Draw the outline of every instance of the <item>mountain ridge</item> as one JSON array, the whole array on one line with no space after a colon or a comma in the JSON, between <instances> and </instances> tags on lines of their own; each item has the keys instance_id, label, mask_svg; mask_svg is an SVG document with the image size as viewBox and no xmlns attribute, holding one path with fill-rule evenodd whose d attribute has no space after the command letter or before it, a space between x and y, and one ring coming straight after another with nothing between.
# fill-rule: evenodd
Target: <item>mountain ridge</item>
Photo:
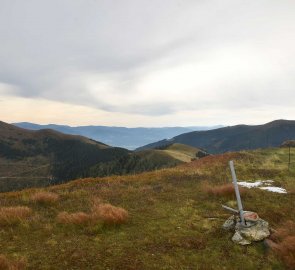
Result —
<instances>
[{"instance_id":1,"label":"mountain ridge","mask_svg":"<svg viewBox=\"0 0 295 270\"><path fill-rule=\"evenodd\" d=\"M205 130L212 129L220 127L219 125L215 126L208 127L204 126L180 127L159 127L161 128L152 127L144 128L146 127L126 128L128 127L105 126L94 126L96 125L80 126L57 125L55 124L42 125L26 122L12 123L16 126L34 130L48 128L59 131L63 133L70 134L82 135L95 140L100 141L108 145L126 148L130 150L134 150L136 148L141 146L161 139L170 138L183 133L192 131L197 130Z\"/></svg>"},{"instance_id":2,"label":"mountain ridge","mask_svg":"<svg viewBox=\"0 0 295 270\"><path fill-rule=\"evenodd\" d=\"M259 148L274 147L278 147L284 140L295 138L295 120L280 120L275 120L265 124L259 125L238 125L225 127L206 131L197 131L185 133L174 137L168 140L163 140L137 148L136 150L139 151L145 149L150 149L160 147L166 144L176 143L180 143L193 146L194 147L200 147L205 149L210 153L221 153L229 151L236 151Z\"/></svg>"}]
</instances>

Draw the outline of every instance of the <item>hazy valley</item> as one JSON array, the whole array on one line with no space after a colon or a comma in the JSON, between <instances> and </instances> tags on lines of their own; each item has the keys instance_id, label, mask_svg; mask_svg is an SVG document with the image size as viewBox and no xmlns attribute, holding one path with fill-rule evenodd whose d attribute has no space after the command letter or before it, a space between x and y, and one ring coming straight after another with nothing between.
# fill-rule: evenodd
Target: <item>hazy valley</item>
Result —
<instances>
[{"instance_id":1,"label":"hazy valley","mask_svg":"<svg viewBox=\"0 0 295 270\"><path fill-rule=\"evenodd\" d=\"M119 147L126 148L132 150L139 147L159 140L165 138L171 138L178 135L188 132L199 130L208 130L217 128L222 126L212 126L204 127L206 126L188 127L173 127L151 128L138 127L138 128L115 127L101 126L79 126L75 127L62 125L48 124L50 125L40 125L32 123L23 122L21 123L13 123L17 126L23 128L32 130L49 129L55 130L66 134L79 135L83 136L99 141L101 141L109 145Z\"/></svg>"}]
</instances>

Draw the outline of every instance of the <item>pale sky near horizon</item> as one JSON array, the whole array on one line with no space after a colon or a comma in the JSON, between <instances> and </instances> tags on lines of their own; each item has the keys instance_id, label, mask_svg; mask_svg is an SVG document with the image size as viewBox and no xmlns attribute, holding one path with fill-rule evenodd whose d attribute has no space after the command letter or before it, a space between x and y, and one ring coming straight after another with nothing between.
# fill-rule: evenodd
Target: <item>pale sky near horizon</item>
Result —
<instances>
[{"instance_id":1,"label":"pale sky near horizon","mask_svg":"<svg viewBox=\"0 0 295 270\"><path fill-rule=\"evenodd\" d=\"M8 122L19 122L24 121L44 124L49 123L77 125L140 126L181 126L251 124L261 124L276 119L295 119L295 0L258 0L254 1L236 0L124 0L0 0L0 120Z\"/></svg>"}]
</instances>

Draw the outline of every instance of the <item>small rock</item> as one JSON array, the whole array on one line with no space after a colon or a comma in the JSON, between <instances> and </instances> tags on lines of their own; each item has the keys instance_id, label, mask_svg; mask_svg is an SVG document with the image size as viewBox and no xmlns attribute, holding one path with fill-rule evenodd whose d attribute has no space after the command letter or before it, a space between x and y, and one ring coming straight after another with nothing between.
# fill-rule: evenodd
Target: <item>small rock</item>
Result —
<instances>
[{"instance_id":1,"label":"small rock","mask_svg":"<svg viewBox=\"0 0 295 270\"><path fill-rule=\"evenodd\" d=\"M245 238L250 241L260 241L266 238L270 235L268 222L264 221L264 220L259 218L255 223L255 224L250 227L240 227L239 231L241 235Z\"/></svg>"},{"instance_id":2,"label":"small rock","mask_svg":"<svg viewBox=\"0 0 295 270\"><path fill-rule=\"evenodd\" d=\"M246 222L246 226L243 226L240 222L240 218L233 215L226 220L222 227L226 230L235 230L235 233L232 238L232 241L241 245L247 245L253 242L260 241L266 239L270 234L269 226L268 222L260 218L257 213L248 211L244 211L244 217Z\"/></svg>"},{"instance_id":3,"label":"small rock","mask_svg":"<svg viewBox=\"0 0 295 270\"><path fill-rule=\"evenodd\" d=\"M226 230L231 230L235 228L236 220L235 221L235 216L233 215L227 219L224 223L222 227Z\"/></svg>"},{"instance_id":4,"label":"small rock","mask_svg":"<svg viewBox=\"0 0 295 270\"><path fill-rule=\"evenodd\" d=\"M232 238L232 241L238 244L243 245L248 245L252 243L246 239L242 237L239 231L236 231Z\"/></svg>"}]
</instances>

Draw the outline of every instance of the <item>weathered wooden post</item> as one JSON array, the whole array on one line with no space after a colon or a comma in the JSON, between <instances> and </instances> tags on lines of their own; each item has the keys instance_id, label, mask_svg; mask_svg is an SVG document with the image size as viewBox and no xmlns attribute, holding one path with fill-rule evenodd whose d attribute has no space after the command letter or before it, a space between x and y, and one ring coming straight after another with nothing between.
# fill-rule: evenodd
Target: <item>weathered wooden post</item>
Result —
<instances>
[{"instance_id":1,"label":"weathered wooden post","mask_svg":"<svg viewBox=\"0 0 295 270\"><path fill-rule=\"evenodd\" d=\"M233 181L235 192L236 197L238 206L238 210L240 217L240 223L244 226L246 225L245 222L243 208L241 199L239 189L237 182L237 179L234 167L234 165L233 161L229 161L230 168Z\"/></svg>"}]
</instances>

